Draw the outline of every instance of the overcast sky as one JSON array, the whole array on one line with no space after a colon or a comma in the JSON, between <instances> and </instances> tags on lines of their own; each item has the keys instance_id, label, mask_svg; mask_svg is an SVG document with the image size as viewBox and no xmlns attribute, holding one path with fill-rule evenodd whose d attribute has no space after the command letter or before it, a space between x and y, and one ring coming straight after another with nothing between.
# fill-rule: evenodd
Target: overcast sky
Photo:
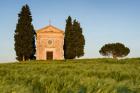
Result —
<instances>
[{"instance_id":1,"label":"overcast sky","mask_svg":"<svg viewBox=\"0 0 140 93\"><path fill-rule=\"evenodd\" d=\"M105 44L107 43L120 42L124 44L128 47L130 48L131 52L128 56L129 57L139 57L140 55L140 0L1 0L0 3L0 62L10 62L15 61L15 57L16 57L14 49L14 33L16 26L18 17L18 13L20 12L23 5L28 4L31 10L33 20L33 24L35 29L39 29L44 27L48 25L50 19L52 25L57 27L63 30L65 29L65 22L66 18L70 15L73 19L77 19L80 22L83 29L83 33L86 39L85 54L84 58L91 58L102 57L99 53L100 48Z\"/></svg>"}]
</instances>

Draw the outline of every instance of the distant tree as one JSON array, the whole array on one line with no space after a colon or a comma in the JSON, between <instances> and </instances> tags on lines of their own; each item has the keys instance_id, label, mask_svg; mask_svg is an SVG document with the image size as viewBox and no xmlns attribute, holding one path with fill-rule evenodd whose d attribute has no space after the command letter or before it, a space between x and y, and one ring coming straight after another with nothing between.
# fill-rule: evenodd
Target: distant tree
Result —
<instances>
[{"instance_id":1,"label":"distant tree","mask_svg":"<svg viewBox=\"0 0 140 93\"><path fill-rule=\"evenodd\" d=\"M115 59L117 59L119 57L124 57L128 55L130 51L131 50L123 45L124 44L118 43L113 43L109 44L105 44L100 50L99 53L104 56L111 56Z\"/></svg>"},{"instance_id":2,"label":"distant tree","mask_svg":"<svg viewBox=\"0 0 140 93\"><path fill-rule=\"evenodd\" d=\"M74 19L73 24L74 38L73 37L74 41L74 47L73 47L75 50L75 57L79 57L78 58L84 55L84 49L85 41L84 37L82 33L82 29L79 22L75 20Z\"/></svg>"},{"instance_id":3,"label":"distant tree","mask_svg":"<svg viewBox=\"0 0 140 93\"><path fill-rule=\"evenodd\" d=\"M35 59L35 55L34 57L35 53L35 32L34 28L32 24L32 18L30 10L28 5L24 5L21 10L21 11L18 15L19 19L18 17L18 23L17 23L15 32L14 37L15 42L14 47L15 45L16 57L17 55L16 59L20 61L28 60L33 59Z\"/></svg>"},{"instance_id":4,"label":"distant tree","mask_svg":"<svg viewBox=\"0 0 140 93\"><path fill-rule=\"evenodd\" d=\"M66 21L65 33L64 42L64 58L67 59L71 59L75 58L74 45L74 41L73 37L74 39L73 27L72 22L72 18L69 16Z\"/></svg>"}]
</instances>

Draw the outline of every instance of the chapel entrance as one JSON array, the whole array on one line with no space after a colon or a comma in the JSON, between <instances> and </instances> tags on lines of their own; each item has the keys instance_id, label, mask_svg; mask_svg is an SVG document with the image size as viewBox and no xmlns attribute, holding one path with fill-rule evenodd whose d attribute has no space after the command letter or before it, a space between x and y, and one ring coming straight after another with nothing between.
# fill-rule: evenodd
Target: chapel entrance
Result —
<instances>
[{"instance_id":1,"label":"chapel entrance","mask_svg":"<svg viewBox=\"0 0 140 93\"><path fill-rule=\"evenodd\" d=\"M53 52L52 51L48 51L47 53L46 51L46 59L49 60L53 60Z\"/></svg>"}]
</instances>

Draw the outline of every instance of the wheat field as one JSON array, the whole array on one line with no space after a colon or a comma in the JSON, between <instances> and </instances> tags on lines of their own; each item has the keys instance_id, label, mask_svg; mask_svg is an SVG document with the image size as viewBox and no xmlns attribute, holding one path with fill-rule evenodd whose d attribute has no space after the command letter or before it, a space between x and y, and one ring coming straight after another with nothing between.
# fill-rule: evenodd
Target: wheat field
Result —
<instances>
[{"instance_id":1,"label":"wheat field","mask_svg":"<svg viewBox=\"0 0 140 93\"><path fill-rule=\"evenodd\" d=\"M135 58L118 60L108 59L103 58L101 59L81 59L77 60L55 61L36 61L20 62L10 63L0 64L0 93L140 93L140 58Z\"/></svg>"}]
</instances>

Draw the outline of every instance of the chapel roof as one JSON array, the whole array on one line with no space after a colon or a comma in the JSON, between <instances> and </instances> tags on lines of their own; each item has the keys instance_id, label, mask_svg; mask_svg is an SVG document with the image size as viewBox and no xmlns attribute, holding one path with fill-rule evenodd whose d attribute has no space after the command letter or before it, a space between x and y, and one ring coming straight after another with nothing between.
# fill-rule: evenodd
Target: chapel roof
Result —
<instances>
[{"instance_id":1,"label":"chapel roof","mask_svg":"<svg viewBox=\"0 0 140 93\"><path fill-rule=\"evenodd\" d=\"M47 26L38 30L36 30L36 33L64 33L64 31L58 28L51 25L50 25L48 26Z\"/></svg>"}]
</instances>

